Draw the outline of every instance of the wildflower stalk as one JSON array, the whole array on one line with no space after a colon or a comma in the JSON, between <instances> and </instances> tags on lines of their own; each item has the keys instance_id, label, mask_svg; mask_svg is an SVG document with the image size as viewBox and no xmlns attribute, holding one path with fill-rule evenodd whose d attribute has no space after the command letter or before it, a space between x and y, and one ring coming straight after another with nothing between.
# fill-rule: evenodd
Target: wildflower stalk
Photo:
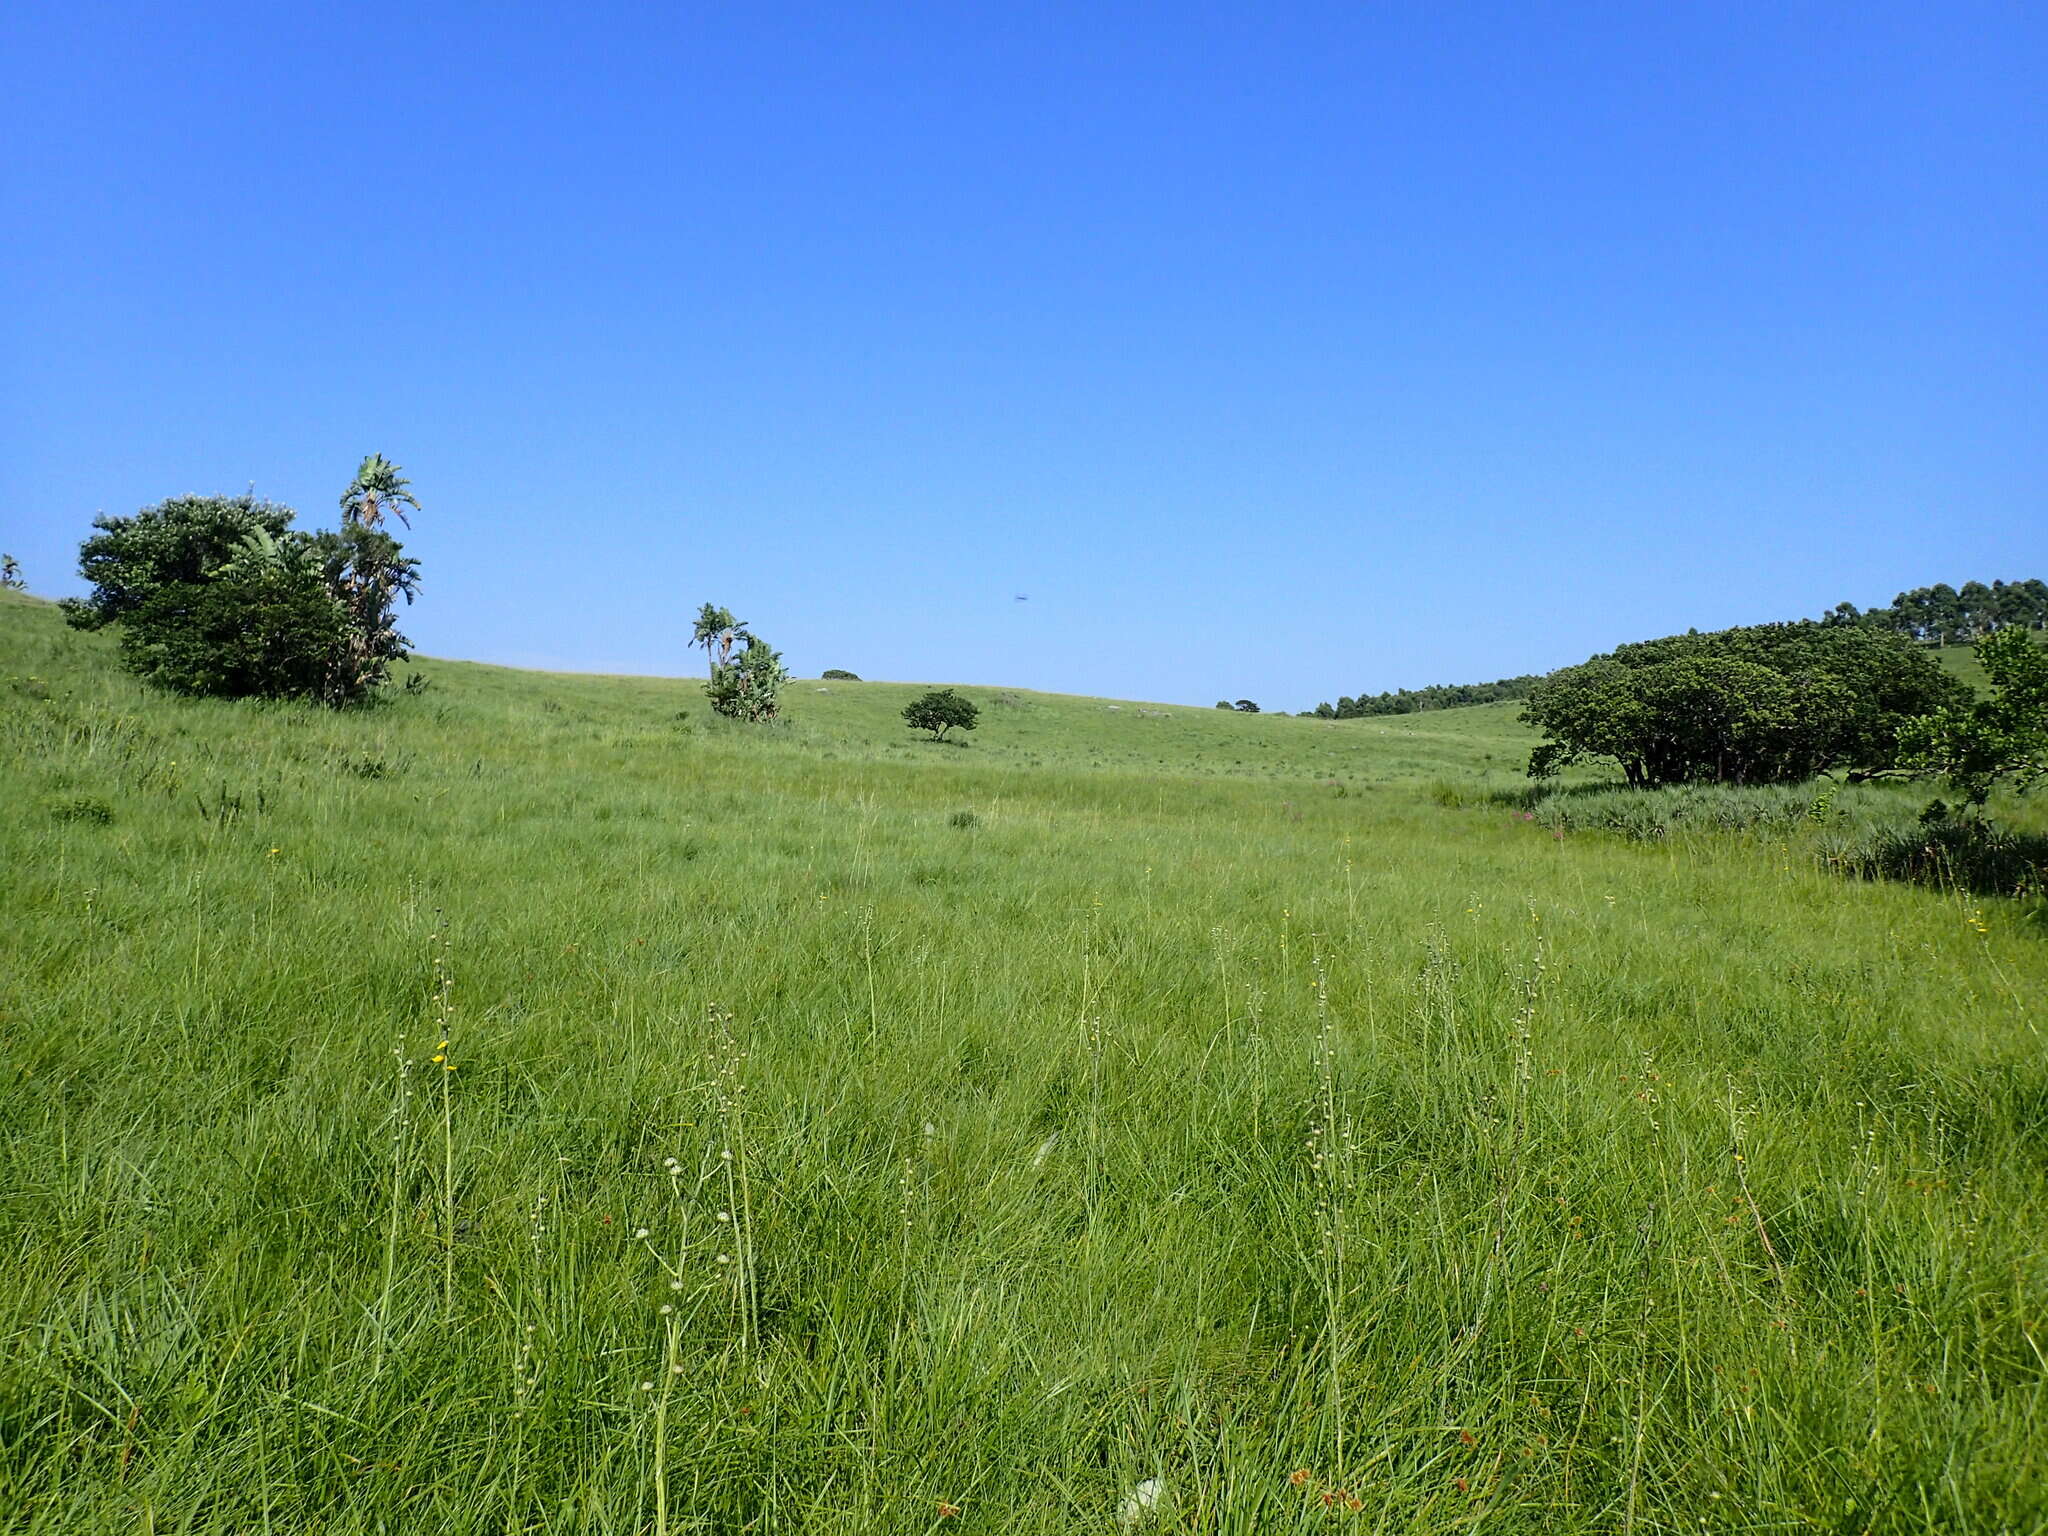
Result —
<instances>
[{"instance_id":1,"label":"wildflower stalk","mask_svg":"<svg viewBox=\"0 0 2048 1536\"><path fill-rule=\"evenodd\" d=\"M452 1075L455 1068L449 1056L452 1018L452 977L447 964L448 939L438 909L434 942L434 1002L438 1044L433 1061L440 1066L440 1098L442 1142L443 1317L452 1321L454 1310L456 1222L456 1195L452 1125Z\"/></svg>"},{"instance_id":2,"label":"wildflower stalk","mask_svg":"<svg viewBox=\"0 0 2048 1536\"><path fill-rule=\"evenodd\" d=\"M389 1310L395 1283L396 1256L402 1217L402 1195L405 1157L407 1152L408 1102L411 1098L410 1065L405 1055L405 1040L401 1034L392 1052L395 1060L391 1119L392 1149L388 1195L388 1211L377 1318L377 1336L372 1375L381 1375L388 1344Z\"/></svg>"},{"instance_id":3,"label":"wildflower stalk","mask_svg":"<svg viewBox=\"0 0 2048 1536\"><path fill-rule=\"evenodd\" d=\"M667 1438L668 1412L675 1382L680 1372L680 1349L678 1321L672 1310L664 1316L665 1336L663 1386L655 1404L654 1421L654 1448L655 1536L669 1536L669 1496L667 1472Z\"/></svg>"},{"instance_id":4,"label":"wildflower stalk","mask_svg":"<svg viewBox=\"0 0 2048 1536\"><path fill-rule=\"evenodd\" d=\"M1316 1117L1310 1131L1311 1167L1320 1185L1318 1214L1323 1262L1321 1278L1325 1304L1325 1350L1328 1371L1327 1409L1334 1436L1333 1467L1341 1474L1344 1465L1345 1443L1342 1384L1344 1353L1343 1303L1346 1295L1348 1189L1353 1134L1348 1120L1341 1120L1334 1061L1334 1019L1329 1005L1327 974L1318 948L1312 950L1311 967L1316 1019Z\"/></svg>"},{"instance_id":5,"label":"wildflower stalk","mask_svg":"<svg viewBox=\"0 0 2048 1536\"><path fill-rule=\"evenodd\" d=\"M759 1302L744 1110L746 1053L739 1048L732 1014L714 1004L710 1018L718 1037L720 1059L712 1091L725 1142L719 1154L726 1205L733 1221L735 1307L738 1314L741 1354L754 1358L759 1346Z\"/></svg>"}]
</instances>

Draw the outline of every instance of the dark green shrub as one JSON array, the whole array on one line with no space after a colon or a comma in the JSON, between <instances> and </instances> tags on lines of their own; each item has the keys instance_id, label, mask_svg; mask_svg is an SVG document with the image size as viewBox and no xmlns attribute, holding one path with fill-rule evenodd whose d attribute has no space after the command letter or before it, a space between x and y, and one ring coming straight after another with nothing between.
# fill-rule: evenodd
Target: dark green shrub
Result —
<instances>
[{"instance_id":1,"label":"dark green shrub","mask_svg":"<svg viewBox=\"0 0 2048 1536\"><path fill-rule=\"evenodd\" d=\"M846 681L861 681L858 675L850 671L834 668L825 670L821 675L823 680Z\"/></svg>"},{"instance_id":2,"label":"dark green shrub","mask_svg":"<svg viewBox=\"0 0 2048 1536\"><path fill-rule=\"evenodd\" d=\"M147 681L172 691L200 696L333 699L350 648L348 617L315 568L272 562L230 566L208 581L160 585L121 620L119 653L129 669Z\"/></svg>"},{"instance_id":3,"label":"dark green shrub","mask_svg":"<svg viewBox=\"0 0 2048 1536\"><path fill-rule=\"evenodd\" d=\"M955 727L972 732L978 720L978 707L951 689L930 690L903 709L902 717L910 728L929 731L934 741L943 741L947 732Z\"/></svg>"}]
</instances>

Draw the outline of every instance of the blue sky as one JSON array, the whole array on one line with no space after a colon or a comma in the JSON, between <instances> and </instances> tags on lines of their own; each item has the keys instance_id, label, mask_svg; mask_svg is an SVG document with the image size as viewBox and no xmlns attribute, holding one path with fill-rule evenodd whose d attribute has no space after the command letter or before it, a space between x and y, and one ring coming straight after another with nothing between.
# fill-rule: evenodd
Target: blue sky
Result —
<instances>
[{"instance_id":1,"label":"blue sky","mask_svg":"<svg viewBox=\"0 0 2048 1536\"><path fill-rule=\"evenodd\" d=\"M409 6L58 5L18 0L0 24L0 539L44 594L67 593L88 520L183 492L257 490L324 524L363 453L399 460L425 507L408 542L427 579L405 627L426 653L572 669L689 673L688 615L710 598L749 618L797 669L1298 709L1342 694L1551 668L1631 638L1816 612L1930 582L2048 575L2048 11L2025 3L1918 5Z\"/></svg>"}]
</instances>

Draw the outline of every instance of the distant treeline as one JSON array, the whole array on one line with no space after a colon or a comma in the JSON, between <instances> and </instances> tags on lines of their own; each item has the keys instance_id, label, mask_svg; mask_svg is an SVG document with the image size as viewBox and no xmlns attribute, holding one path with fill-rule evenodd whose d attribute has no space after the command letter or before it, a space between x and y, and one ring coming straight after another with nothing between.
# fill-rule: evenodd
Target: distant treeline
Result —
<instances>
[{"instance_id":1,"label":"distant treeline","mask_svg":"<svg viewBox=\"0 0 2048 1536\"><path fill-rule=\"evenodd\" d=\"M1959 589L1943 583L1899 594L1889 607L1861 610L1846 601L1822 617L1825 624L1859 623L1892 630L1931 645L1964 645L2008 627L2048 629L2048 584L2037 578L2023 581L1965 582Z\"/></svg>"},{"instance_id":2,"label":"distant treeline","mask_svg":"<svg viewBox=\"0 0 2048 1536\"><path fill-rule=\"evenodd\" d=\"M1359 697L1342 696L1334 707L1326 702L1318 704L1311 713L1318 718L1344 719L1403 714L1524 698L1544 675L1530 674L1483 683L1454 685L1430 685L1418 690L1402 689Z\"/></svg>"},{"instance_id":3,"label":"distant treeline","mask_svg":"<svg viewBox=\"0 0 2048 1536\"><path fill-rule=\"evenodd\" d=\"M1959 589L1944 583L1900 593L1888 607L1864 609L1845 601L1821 617L1823 625L1856 624L1894 631L1929 645L1965 645L2008 626L2048 631L2048 583L2038 578L2018 581L1966 582ZM1310 714L1323 719L1349 719L1403 714L1526 698L1548 674L1529 674L1485 683L1428 686L1339 699L1335 705L1320 702Z\"/></svg>"}]
</instances>

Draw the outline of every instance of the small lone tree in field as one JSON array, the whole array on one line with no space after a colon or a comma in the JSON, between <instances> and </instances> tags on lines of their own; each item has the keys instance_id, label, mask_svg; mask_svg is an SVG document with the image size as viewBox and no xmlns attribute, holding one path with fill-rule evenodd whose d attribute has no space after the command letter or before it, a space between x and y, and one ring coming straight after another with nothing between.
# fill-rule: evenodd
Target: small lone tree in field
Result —
<instances>
[{"instance_id":1,"label":"small lone tree in field","mask_svg":"<svg viewBox=\"0 0 2048 1536\"><path fill-rule=\"evenodd\" d=\"M11 590L25 590L25 584L19 564L13 555L0 555L0 588Z\"/></svg>"},{"instance_id":2,"label":"small lone tree in field","mask_svg":"<svg viewBox=\"0 0 2048 1536\"><path fill-rule=\"evenodd\" d=\"M955 727L968 731L975 729L978 718L978 706L950 689L930 690L903 709L902 716L910 728L929 731L934 741L944 741L947 731Z\"/></svg>"}]
</instances>

